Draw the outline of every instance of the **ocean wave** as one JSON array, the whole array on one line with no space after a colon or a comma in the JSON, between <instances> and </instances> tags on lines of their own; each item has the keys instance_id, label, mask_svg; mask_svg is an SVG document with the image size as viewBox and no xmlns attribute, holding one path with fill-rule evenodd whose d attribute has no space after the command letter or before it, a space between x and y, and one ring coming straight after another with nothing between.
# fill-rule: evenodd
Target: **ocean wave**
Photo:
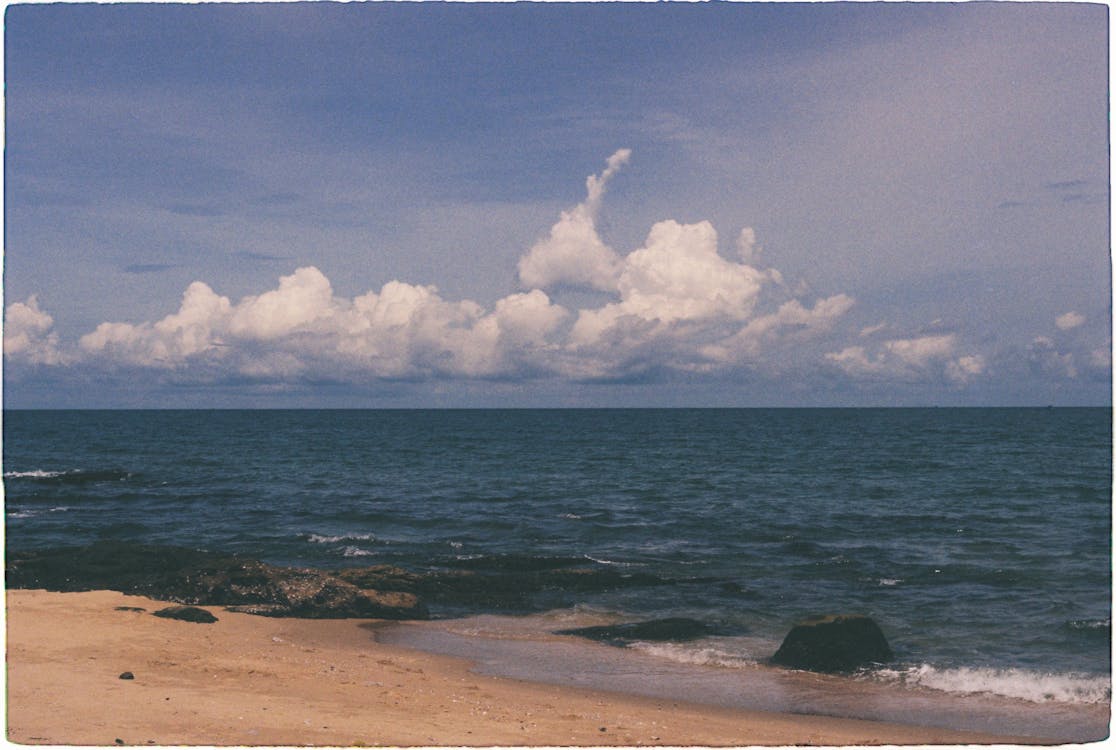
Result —
<instances>
[{"instance_id":1,"label":"ocean wave","mask_svg":"<svg viewBox=\"0 0 1116 750\"><path fill-rule=\"evenodd\" d=\"M33 470L31 471L12 471L3 473L3 478L31 478L40 479L55 478L64 474L66 472L56 471Z\"/></svg>"},{"instance_id":2,"label":"ocean wave","mask_svg":"<svg viewBox=\"0 0 1116 750\"><path fill-rule=\"evenodd\" d=\"M1111 700L1111 680L1108 676L1077 673L1048 673L1015 668L960 667L944 668L923 664L906 668L874 670L866 674L873 679L961 694L991 694L1038 703L1057 702L1088 704L1106 703Z\"/></svg>"},{"instance_id":3,"label":"ocean wave","mask_svg":"<svg viewBox=\"0 0 1116 750\"><path fill-rule=\"evenodd\" d=\"M372 556L376 554L375 552L354 546L347 546L343 548L342 553L344 557L359 557Z\"/></svg>"}]
</instances>

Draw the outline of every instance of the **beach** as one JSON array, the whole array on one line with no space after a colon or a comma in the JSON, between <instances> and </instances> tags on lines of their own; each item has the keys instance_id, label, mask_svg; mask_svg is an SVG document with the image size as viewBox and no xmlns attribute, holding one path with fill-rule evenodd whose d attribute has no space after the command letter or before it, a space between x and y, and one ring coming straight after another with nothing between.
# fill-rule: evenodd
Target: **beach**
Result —
<instances>
[{"instance_id":1,"label":"beach","mask_svg":"<svg viewBox=\"0 0 1116 750\"><path fill-rule=\"evenodd\" d=\"M859 720L729 709L480 675L470 672L470 662L376 642L376 620L268 618L208 607L219 621L207 624L153 617L167 603L108 591L59 593L36 590L7 591L8 740L20 744L108 745L557 746L679 746L925 744L1015 743L1010 737Z\"/></svg>"}]
</instances>

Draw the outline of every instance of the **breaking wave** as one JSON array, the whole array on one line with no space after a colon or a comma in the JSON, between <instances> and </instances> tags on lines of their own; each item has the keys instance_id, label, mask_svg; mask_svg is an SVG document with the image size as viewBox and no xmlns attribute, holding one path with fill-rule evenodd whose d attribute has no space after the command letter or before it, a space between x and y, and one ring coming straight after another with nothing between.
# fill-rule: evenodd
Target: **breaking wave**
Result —
<instances>
[{"instance_id":1,"label":"breaking wave","mask_svg":"<svg viewBox=\"0 0 1116 750\"><path fill-rule=\"evenodd\" d=\"M874 670L865 674L873 679L959 694L990 694L1025 700L1037 703L1056 702L1087 704L1105 703L1111 700L1111 679L1107 676L1078 673L1048 673L1015 668L956 667L943 668L922 664L906 668Z\"/></svg>"}]
</instances>

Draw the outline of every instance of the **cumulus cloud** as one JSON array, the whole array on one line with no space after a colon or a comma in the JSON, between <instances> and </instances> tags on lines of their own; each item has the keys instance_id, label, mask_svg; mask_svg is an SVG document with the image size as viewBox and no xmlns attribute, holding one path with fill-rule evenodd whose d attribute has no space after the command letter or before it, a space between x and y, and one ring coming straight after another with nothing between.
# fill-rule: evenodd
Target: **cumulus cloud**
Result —
<instances>
[{"instance_id":1,"label":"cumulus cloud","mask_svg":"<svg viewBox=\"0 0 1116 750\"><path fill-rule=\"evenodd\" d=\"M152 368L177 369L190 364L220 365L229 371L249 378L320 377L360 374L384 378L417 378L441 375L494 376L516 369L515 358L524 348L547 347L547 337L569 313L540 291L512 295L498 301L490 314L472 301L450 302L441 298L435 286L417 286L394 280L351 300L336 296L328 279L316 267L304 267L280 279L278 288L233 304L201 282L190 284L178 311L153 324L103 323L79 341L85 355Z\"/></svg>"},{"instance_id":2,"label":"cumulus cloud","mask_svg":"<svg viewBox=\"0 0 1116 750\"><path fill-rule=\"evenodd\" d=\"M1086 319L1084 315L1071 311L1056 317L1055 326L1060 330L1070 330L1078 327L1084 324Z\"/></svg>"},{"instance_id":3,"label":"cumulus cloud","mask_svg":"<svg viewBox=\"0 0 1116 750\"><path fill-rule=\"evenodd\" d=\"M630 149L620 149L609 157L606 168L601 174L588 176L586 183L587 196L585 200L573 208L563 212L558 222L552 226L547 237L537 243L518 262L519 281L527 288L546 288L561 284L586 287L610 291L614 288L619 262L617 254L603 242L597 231L596 224L606 185L611 177L630 159Z\"/></svg>"},{"instance_id":4,"label":"cumulus cloud","mask_svg":"<svg viewBox=\"0 0 1116 750\"><path fill-rule=\"evenodd\" d=\"M58 336L52 330L54 322L52 316L40 309L36 295L32 295L24 302L13 303L7 307L4 318L3 352L5 356L14 361L20 361L32 364L56 365L65 363L66 359L58 348Z\"/></svg>"},{"instance_id":5,"label":"cumulus cloud","mask_svg":"<svg viewBox=\"0 0 1116 750\"><path fill-rule=\"evenodd\" d=\"M651 322L669 324L679 321L718 319L745 320L751 313L768 275L749 266L726 261L717 254L717 233L708 221L685 226L669 219L653 226L643 247L632 252L620 264L620 274L614 286L622 300L595 310L582 310L571 335L575 344L590 344L598 341L618 321L628 316Z\"/></svg>"},{"instance_id":6,"label":"cumulus cloud","mask_svg":"<svg viewBox=\"0 0 1116 750\"><path fill-rule=\"evenodd\" d=\"M937 379L944 379L958 385L964 384L985 372L986 366L984 358L977 353L955 357L956 337L953 333L885 341L874 355L870 355L864 346L849 346L840 351L827 354L826 359L843 372L855 378L874 379L895 379L911 381L927 381Z\"/></svg>"}]
</instances>

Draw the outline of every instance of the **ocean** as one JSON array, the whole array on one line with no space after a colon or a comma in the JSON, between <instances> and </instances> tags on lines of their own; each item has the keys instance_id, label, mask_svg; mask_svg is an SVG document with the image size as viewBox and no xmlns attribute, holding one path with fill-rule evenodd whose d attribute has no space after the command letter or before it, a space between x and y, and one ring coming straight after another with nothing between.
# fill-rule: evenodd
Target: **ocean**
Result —
<instances>
[{"instance_id":1,"label":"ocean","mask_svg":"<svg viewBox=\"0 0 1116 750\"><path fill-rule=\"evenodd\" d=\"M888 719L1074 740L1095 739L1107 733L1111 687L1111 562L1112 414L1108 408L757 409L126 411L4 411L3 452L7 550L12 551L113 540L175 545L242 554L274 563L330 568L388 563L415 571L469 570L492 582L488 597L454 593L429 602L433 622L388 627L379 638L474 658L482 671L729 705ZM897 656L893 663L849 676L817 676L769 667L767 661L797 619L824 613L862 613L878 621ZM708 627L698 639L607 645L553 632L587 626L669 618L689 618ZM523 575L572 570L592 575Z\"/></svg>"}]
</instances>

